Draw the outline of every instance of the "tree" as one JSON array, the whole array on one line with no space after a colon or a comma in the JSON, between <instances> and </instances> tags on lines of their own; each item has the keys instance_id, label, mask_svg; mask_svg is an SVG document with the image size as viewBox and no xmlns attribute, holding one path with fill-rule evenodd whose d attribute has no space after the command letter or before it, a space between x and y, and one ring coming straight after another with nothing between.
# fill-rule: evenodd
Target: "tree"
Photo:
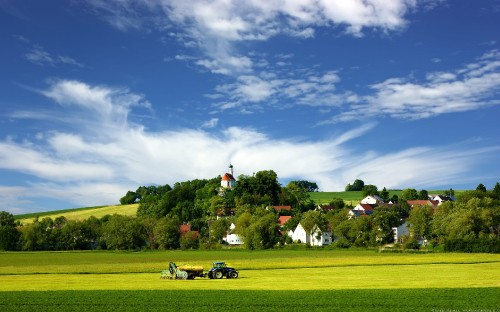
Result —
<instances>
[{"instance_id":1,"label":"tree","mask_svg":"<svg viewBox=\"0 0 500 312\"><path fill-rule=\"evenodd\" d=\"M126 194L126 195L121 198L120 197L120 201L121 205L134 204L139 197L137 193L129 190Z\"/></svg>"},{"instance_id":2,"label":"tree","mask_svg":"<svg viewBox=\"0 0 500 312\"><path fill-rule=\"evenodd\" d=\"M372 195L377 195L379 194L377 186L373 185L365 185L362 190L362 196L364 197Z\"/></svg>"},{"instance_id":3,"label":"tree","mask_svg":"<svg viewBox=\"0 0 500 312\"><path fill-rule=\"evenodd\" d=\"M494 187L492 191L492 194L493 198L498 199L500 199L500 183L498 182L497 182Z\"/></svg>"},{"instance_id":4,"label":"tree","mask_svg":"<svg viewBox=\"0 0 500 312\"><path fill-rule=\"evenodd\" d=\"M420 190L419 192L418 199L423 200L427 200L429 199L429 195L427 190Z\"/></svg>"},{"instance_id":5,"label":"tree","mask_svg":"<svg viewBox=\"0 0 500 312\"><path fill-rule=\"evenodd\" d=\"M343 199L341 198L336 198L334 197L328 204L336 209L341 209L345 207L345 203Z\"/></svg>"},{"instance_id":6,"label":"tree","mask_svg":"<svg viewBox=\"0 0 500 312\"><path fill-rule=\"evenodd\" d=\"M304 229L306 233L310 233L314 228L316 226L318 227L320 231L326 231L328 223L325 217L321 212L314 210L309 210L303 214L300 223Z\"/></svg>"},{"instance_id":7,"label":"tree","mask_svg":"<svg viewBox=\"0 0 500 312\"><path fill-rule=\"evenodd\" d=\"M351 184L346 185L345 191L360 191L362 190L364 186L364 182L362 180L358 179L356 179L351 186Z\"/></svg>"},{"instance_id":8,"label":"tree","mask_svg":"<svg viewBox=\"0 0 500 312\"><path fill-rule=\"evenodd\" d=\"M141 223L136 218L119 215L113 215L104 225L102 234L105 239L105 243L108 249L115 250L124 250L139 249L145 246L146 232Z\"/></svg>"},{"instance_id":9,"label":"tree","mask_svg":"<svg viewBox=\"0 0 500 312\"><path fill-rule=\"evenodd\" d=\"M189 231L187 232L181 236L180 241L180 245L181 249L185 250L188 249L197 249L199 245L199 242L198 233L194 231Z\"/></svg>"},{"instance_id":10,"label":"tree","mask_svg":"<svg viewBox=\"0 0 500 312\"><path fill-rule=\"evenodd\" d=\"M13 215L5 211L0 211L0 250L10 251L18 249L19 241L21 233L17 230Z\"/></svg>"},{"instance_id":11,"label":"tree","mask_svg":"<svg viewBox=\"0 0 500 312\"><path fill-rule=\"evenodd\" d=\"M229 229L230 225L229 221L225 218L221 218L212 222L210 225L210 242L217 243L222 243L223 241L223 237L225 237Z\"/></svg>"},{"instance_id":12,"label":"tree","mask_svg":"<svg viewBox=\"0 0 500 312\"><path fill-rule=\"evenodd\" d=\"M179 226L181 223L177 215L172 217L166 217L161 219L156 225L154 229L154 235L157 243L160 249L178 249L180 246L180 237Z\"/></svg>"},{"instance_id":13,"label":"tree","mask_svg":"<svg viewBox=\"0 0 500 312\"><path fill-rule=\"evenodd\" d=\"M389 193L386 188L385 186L382 191L379 194L379 196L385 201L383 202L387 202L389 199Z\"/></svg>"},{"instance_id":14,"label":"tree","mask_svg":"<svg viewBox=\"0 0 500 312\"><path fill-rule=\"evenodd\" d=\"M422 206L418 206L411 209L410 214L408 218L408 222L410 225L410 230L414 238L430 238L431 232L432 208L426 204Z\"/></svg>"},{"instance_id":15,"label":"tree","mask_svg":"<svg viewBox=\"0 0 500 312\"><path fill-rule=\"evenodd\" d=\"M418 199L419 195L416 189L410 188L406 188L408 189L404 189L401 194L401 200L405 201L409 200L413 200Z\"/></svg>"},{"instance_id":16,"label":"tree","mask_svg":"<svg viewBox=\"0 0 500 312\"><path fill-rule=\"evenodd\" d=\"M485 186L481 183L476 187L477 192L478 191L485 192L487 191Z\"/></svg>"},{"instance_id":17,"label":"tree","mask_svg":"<svg viewBox=\"0 0 500 312\"><path fill-rule=\"evenodd\" d=\"M296 184L299 187L303 189L307 192L316 192L319 190L318 185L314 182L312 182L304 180L301 180L297 181L293 181L289 182L292 183Z\"/></svg>"},{"instance_id":18,"label":"tree","mask_svg":"<svg viewBox=\"0 0 500 312\"><path fill-rule=\"evenodd\" d=\"M272 212L268 212L262 215L256 215L252 217L252 221L249 227L246 229L244 237L245 243L246 248L253 250L254 249L267 249L272 248L278 243L279 239L279 226L277 222L277 218Z\"/></svg>"},{"instance_id":19,"label":"tree","mask_svg":"<svg viewBox=\"0 0 500 312\"><path fill-rule=\"evenodd\" d=\"M396 210L389 208L382 207L375 210L371 217L373 224L373 235L375 238L377 243L382 244L390 243L393 241L392 228L401 225L400 219Z\"/></svg>"},{"instance_id":20,"label":"tree","mask_svg":"<svg viewBox=\"0 0 500 312\"><path fill-rule=\"evenodd\" d=\"M289 199L289 201L293 209L298 213L302 212L306 210L307 204L310 200L310 196L305 188L299 186L296 182L292 181L293 182L288 183L284 189L286 195Z\"/></svg>"},{"instance_id":21,"label":"tree","mask_svg":"<svg viewBox=\"0 0 500 312\"><path fill-rule=\"evenodd\" d=\"M455 195L455 191L451 188L448 190L444 191L444 195L450 197L456 196Z\"/></svg>"}]
</instances>

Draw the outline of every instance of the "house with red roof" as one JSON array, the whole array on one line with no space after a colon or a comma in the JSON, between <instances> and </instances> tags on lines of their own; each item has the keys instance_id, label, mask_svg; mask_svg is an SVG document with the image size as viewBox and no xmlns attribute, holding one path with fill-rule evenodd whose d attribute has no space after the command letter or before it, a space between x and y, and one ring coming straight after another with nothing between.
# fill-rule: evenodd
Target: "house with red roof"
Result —
<instances>
[{"instance_id":1,"label":"house with red roof","mask_svg":"<svg viewBox=\"0 0 500 312\"><path fill-rule=\"evenodd\" d=\"M372 214L374 210L375 206L376 205L365 204L359 203L357 206L350 210L348 214L350 219L361 216L367 216Z\"/></svg>"}]
</instances>

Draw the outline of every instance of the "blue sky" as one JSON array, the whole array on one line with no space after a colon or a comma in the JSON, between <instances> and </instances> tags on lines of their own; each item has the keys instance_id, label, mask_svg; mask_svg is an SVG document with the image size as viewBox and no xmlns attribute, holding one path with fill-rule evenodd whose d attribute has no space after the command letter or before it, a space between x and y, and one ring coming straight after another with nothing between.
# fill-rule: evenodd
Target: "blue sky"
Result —
<instances>
[{"instance_id":1,"label":"blue sky","mask_svg":"<svg viewBox=\"0 0 500 312\"><path fill-rule=\"evenodd\" d=\"M0 210L20 213L116 203L128 191L141 185L162 184L212 177L225 173L230 162L234 165L235 176L273 169L283 185L293 178L317 182L322 191L340 191L357 177L380 188L471 189L482 183L491 188L500 178L500 143L498 119L500 115L500 1L387 0L201 1L162 0L0 1Z\"/></svg>"}]
</instances>

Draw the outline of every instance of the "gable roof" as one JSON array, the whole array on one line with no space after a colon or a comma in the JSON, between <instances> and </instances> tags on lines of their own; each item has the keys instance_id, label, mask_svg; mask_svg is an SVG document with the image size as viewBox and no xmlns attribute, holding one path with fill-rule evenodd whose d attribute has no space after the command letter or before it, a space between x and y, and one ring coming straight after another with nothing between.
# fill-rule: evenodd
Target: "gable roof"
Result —
<instances>
[{"instance_id":1,"label":"gable roof","mask_svg":"<svg viewBox=\"0 0 500 312\"><path fill-rule=\"evenodd\" d=\"M280 216L278 220L279 224L282 226L289 220L293 217L290 216Z\"/></svg>"},{"instance_id":2,"label":"gable roof","mask_svg":"<svg viewBox=\"0 0 500 312\"><path fill-rule=\"evenodd\" d=\"M225 173L223 177L222 176L221 180L226 181L236 181L236 180L233 176L233 175L229 173Z\"/></svg>"},{"instance_id":3,"label":"gable roof","mask_svg":"<svg viewBox=\"0 0 500 312\"><path fill-rule=\"evenodd\" d=\"M352 210L359 211L368 211L373 212L374 206L375 205L368 204L364 204L360 203Z\"/></svg>"}]
</instances>

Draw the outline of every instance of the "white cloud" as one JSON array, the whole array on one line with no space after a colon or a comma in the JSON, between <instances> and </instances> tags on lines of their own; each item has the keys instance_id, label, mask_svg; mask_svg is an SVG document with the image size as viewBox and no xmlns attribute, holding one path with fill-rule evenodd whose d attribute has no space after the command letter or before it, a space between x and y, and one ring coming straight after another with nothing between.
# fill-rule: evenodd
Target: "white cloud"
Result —
<instances>
[{"instance_id":1,"label":"white cloud","mask_svg":"<svg viewBox=\"0 0 500 312\"><path fill-rule=\"evenodd\" d=\"M203 123L201 127L204 128L208 129L215 128L217 126L219 119L217 118L213 118Z\"/></svg>"},{"instance_id":2,"label":"white cloud","mask_svg":"<svg viewBox=\"0 0 500 312\"><path fill-rule=\"evenodd\" d=\"M344 112L327 122L334 123L344 121L356 120L379 115L388 115L395 118L414 119L428 118L442 114L469 111L493 105L499 105L500 103L494 96L500 89L500 53L495 50L487 53L481 57L474 63L468 64L464 68L451 72L436 72L427 74L426 81L421 83L408 81L402 78L392 78L371 86L375 94L363 97L358 97L358 101L346 108Z\"/></svg>"},{"instance_id":3,"label":"white cloud","mask_svg":"<svg viewBox=\"0 0 500 312\"><path fill-rule=\"evenodd\" d=\"M470 144L439 147L420 147L392 152L382 153L369 150L350 150L349 142L371 131L377 124L365 124L350 131L338 134L322 140L276 139L256 130L237 127L231 127L212 133L202 130L179 129L160 132L148 132L143 127L120 121L129 114L122 115L124 108L131 109L144 99L122 89L119 96L114 96L117 89L104 86L93 86L77 81L56 83L41 93L61 104L63 110L74 115L87 115L84 110L92 112L97 120L108 120L108 124L94 123L95 131L88 131L77 123L73 123L74 131L47 131L32 141L25 139L22 144L9 139L0 143L0 169L21 172L32 177L27 186L0 188L0 194L5 197L10 189L15 194L10 197L11 207L21 208L32 207L27 200L44 197L66 200L77 205L113 204L130 189L143 185L172 183L201 178L211 178L221 174L229 162L233 163L237 175L272 169L283 179L301 178L317 182L323 190L340 190L354 178L358 177L377 185L389 187L417 186L421 185L429 187L468 175L476 162L481 161L481 155L495 155L500 148L471 148ZM206 125L216 125L218 121L214 118ZM110 114L119 114L121 118L111 118ZM75 105L82 110L74 110Z\"/></svg>"},{"instance_id":4,"label":"white cloud","mask_svg":"<svg viewBox=\"0 0 500 312\"><path fill-rule=\"evenodd\" d=\"M29 61L35 64L43 66L54 66L60 64L76 66L81 68L85 67L83 64L70 57L66 56L60 56L62 55L54 56L52 55L40 46L34 45L29 52L25 53L25 58Z\"/></svg>"},{"instance_id":5,"label":"white cloud","mask_svg":"<svg viewBox=\"0 0 500 312\"><path fill-rule=\"evenodd\" d=\"M247 56L238 54L238 43L245 41L263 41L280 34L304 38L314 37L315 27L343 27L346 33L356 36L362 36L364 28L374 28L386 32L404 28L407 23L405 16L420 5L427 7L427 1L421 0L299 0L295 1L283 0L272 1L254 0L238 1L216 0L207 1L201 0L188 1L180 0L144 0L140 1L124 0L107 1L99 0L90 0L89 4L93 11L100 15L113 26L121 30L147 28L155 27L162 30L165 24L175 27L167 27L170 35L179 39L189 47L197 46L206 57L195 63L209 68L212 72L227 75L238 75L241 69L248 73L247 63L242 66L235 66L234 60L240 61ZM139 18L139 12L143 17Z\"/></svg>"},{"instance_id":6,"label":"white cloud","mask_svg":"<svg viewBox=\"0 0 500 312\"><path fill-rule=\"evenodd\" d=\"M267 68L258 75L242 75L238 77L234 83L230 83L219 85L215 88L216 94L207 95L211 98L220 101L213 104L218 108L222 110L227 109L237 109L244 107L251 110L258 109L263 105L273 106L276 103L290 103L290 105L298 104L312 106L340 106L351 93L335 93L335 85L341 80L336 71L328 71L321 73L311 69L305 73L302 69L289 65L278 69ZM250 104L255 105L252 107L247 106Z\"/></svg>"}]
</instances>

